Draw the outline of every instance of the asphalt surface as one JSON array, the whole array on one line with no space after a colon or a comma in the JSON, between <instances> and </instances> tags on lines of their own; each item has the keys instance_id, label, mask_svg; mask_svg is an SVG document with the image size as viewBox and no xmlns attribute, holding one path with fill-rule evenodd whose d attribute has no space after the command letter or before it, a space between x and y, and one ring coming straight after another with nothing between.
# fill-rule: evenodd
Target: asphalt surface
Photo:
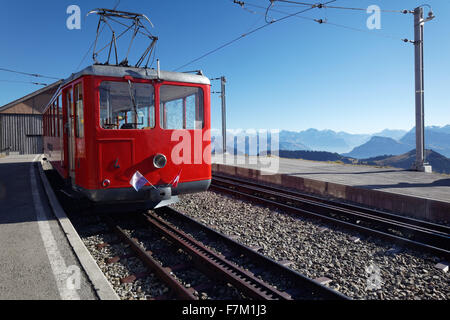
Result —
<instances>
[{"instance_id":1,"label":"asphalt surface","mask_svg":"<svg viewBox=\"0 0 450 320\"><path fill-rule=\"evenodd\" d=\"M244 156L235 157L230 155L226 159L225 164L282 174L287 174L300 177L357 187L362 188L416 197L436 200L446 202L450 202L450 176L434 173L428 173L418 172L393 168L383 168L368 166L340 164L296 159L286 159L273 157L262 161L273 161L271 166L262 164L257 162L257 158L252 156L246 159ZM212 158L212 163L224 163L222 155L218 155Z\"/></svg>"},{"instance_id":2,"label":"asphalt surface","mask_svg":"<svg viewBox=\"0 0 450 320\"><path fill-rule=\"evenodd\" d=\"M56 245L54 249L62 259L60 266L66 267L67 281L71 275L75 276L80 275L77 279L72 278L70 283L75 299L98 299L82 269L57 221L50 212L49 204L42 187L37 168L33 167L36 179L34 184L38 187L33 190L30 174L30 166L37 155L28 155L26 156L12 156L0 159L0 300L19 299L17 300L30 299L58 300L66 297L61 292L61 281L57 283L58 275L50 261L48 247L43 241L50 236ZM40 201L45 225L49 226L47 234L43 235L42 228L38 223L38 215L36 203L37 196ZM79 288L72 289L79 284ZM75 270L80 270L79 274Z\"/></svg>"}]
</instances>

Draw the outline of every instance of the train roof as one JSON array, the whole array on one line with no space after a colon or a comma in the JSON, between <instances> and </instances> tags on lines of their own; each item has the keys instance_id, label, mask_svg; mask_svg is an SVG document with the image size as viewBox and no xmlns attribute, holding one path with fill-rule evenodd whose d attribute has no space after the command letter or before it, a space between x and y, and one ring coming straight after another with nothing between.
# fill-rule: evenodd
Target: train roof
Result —
<instances>
[{"instance_id":1,"label":"train roof","mask_svg":"<svg viewBox=\"0 0 450 320\"><path fill-rule=\"evenodd\" d=\"M126 76L130 76L134 78L143 79L154 80L158 79L157 72L155 69L129 67L105 65L91 65L80 71L71 75L71 76L64 80L59 81L60 85L57 91L45 107L42 112L45 112L56 99L62 88L67 84L83 76L88 75L114 77L122 78ZM184 82L188 83L210 85L210 80L206 77L199 74L164 71L161 70L159 79L161 80L177 82Z\"/></svg>"},{"instance_id":2,"label":"train roof","mask_svg":"<svg viewBox=\"0 0 450 320\"><path fill-rule=\"evenodd\" d=\"M62 86L82 76L89 75L100 76L117 77L121 78L128 76L139 79L146 79L153 80L158 79L156 70L154 69L141 68L117 66L105 65L91 65L77 73L73 74L65 80ZM179 82L184 82L198 84L204 84L209 85L210 81L207 77L197 74L166 71L161 70L159 79L161 80Z\"/></svg>"}]
</instances>

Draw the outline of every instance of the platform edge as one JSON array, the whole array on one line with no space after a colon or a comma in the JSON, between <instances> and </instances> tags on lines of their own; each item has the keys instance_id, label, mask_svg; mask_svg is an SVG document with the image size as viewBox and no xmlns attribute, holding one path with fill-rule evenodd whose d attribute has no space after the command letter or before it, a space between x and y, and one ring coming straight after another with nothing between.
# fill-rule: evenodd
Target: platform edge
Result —
<instances>
[{"instance_id":1,"label":"platform edge","mask_svg":"<svg viewBox=\"0 0 450 320\"><path fill-rule=\"evenodd\" d=\"M39 174L53 212L65 234L73 250L85 272L92 284L96 293L100 300L121 300L102 272L84 244L62 208L45 175L41 161L37 160Z\"/></svg>"}]
</instances>

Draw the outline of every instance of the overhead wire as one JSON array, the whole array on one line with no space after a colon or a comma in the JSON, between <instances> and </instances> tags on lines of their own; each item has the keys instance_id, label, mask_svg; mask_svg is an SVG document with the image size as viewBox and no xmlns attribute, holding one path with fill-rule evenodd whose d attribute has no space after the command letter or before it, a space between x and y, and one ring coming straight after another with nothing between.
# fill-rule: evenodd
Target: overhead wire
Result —
<instances>
[{"instance_id":1,"label":"overhead wire","mask_svg":"<svg viewBox=\"0 0 450 320\"><path fill-rule=\"evenodd\" d=\"M316 19L309 17L301 16L297 15L296 18L318 22L320 24L327 24L332 26L341 28L354 31L365 33L375 36L392 39L395 40L399 40L404 42L404 39L399 36L392 35L384 33L376 32L345 25L337 23L331 22L327 19ZM262 6L251 3L245 2L243 9L247 5L253 7L266 10L266 8ZM270 11L282 14L290 14L287 12L283 11L272 8ZM265 15L265 14L261 12L253 11L252 13L256 14ZM233 0L229 1L234 2ZM327 9L326 7L323 8Z\"/></svg>"},{"instance_id":2,"label":"overhead wire","mask_svg":"<svg viewBox=\"0 0 450 320\"><path fill-rule=\"evenodd\" d=\"M344 10L363 11L367 11L367 8L352 7L336 6L329 6L328 4L324 3L316 3L316 4L304 2L295 1L287 0L269 0L271 3L278 2L288 3L293 4L305 6L310 6L312 5L321 8L339 9ZM400 13L407 14L405 13L409 13L412 11L406 10L388 10L380 9L381 12Z\"/></svg>"},{"instance_id":3,"label":"overhead wire","mask_svg":"<svg viewBox=\"0 0 450 320\"><path fill-rule=\"evenodd\" d=\"M24 81L8 80L0 80L0 82L15 83L33 84L35 85L48 86L48 84L47 83L43 83L28 81Z\"/></svg>"},{"instance_id":4,"label":"overhead wire","mask_svg":"<svg viewBox=\"0 0 450 320\"><path fill-rule=\"evenodd\" d=\"M42 78L46 78L51 79L60 80L60 78L43 75L34 73L30 73L14 70L0 67L0 71L2 71L19 74L35 77Z\"/></svg>"},{"instance_id":5,"label":"overhead wire","mask_svg":"<svg viewBox=\"0 0 450 320\"><path fill-rule=\"evenodd\" d=\"M312 6L310 7L302 10L288 15L278 19L279 20L273 20L268 23L267 23L237 37L208 52L204 54L199 57L192 60L175 69L174 71L177 71L197 61L218 51L247 36L265 28L273 24L284 20L302 13L306 12L315 8L316 7ZM331 0L325 3L331 3L336 1L338 0Z\"/></svg>"}]
</instances>

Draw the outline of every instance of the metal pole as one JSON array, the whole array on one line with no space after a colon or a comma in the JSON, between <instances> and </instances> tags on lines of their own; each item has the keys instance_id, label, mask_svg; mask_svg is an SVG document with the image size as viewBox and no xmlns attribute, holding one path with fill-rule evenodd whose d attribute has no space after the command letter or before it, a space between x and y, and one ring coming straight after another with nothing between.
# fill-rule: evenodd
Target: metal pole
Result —
<instances>
[{"instance_id":1,"label":"metal pole","mask_svg":"<svg viewBox=\"0 0 450 320\"><path fill-rule=\"evenodd\" d=\"M420 171L424 164L424 110L423 65L423 22L422 24L423 16L423 8L419 7L414 10L414 29L415 61L415 98L416 120L416 161L415 166L416 170Z\"/></svg>"},{"instance_id":2,"label":"metal pole","mask_svg":"<svg viewBox=\"0 0 450 320\"><path fill-rule=\"evenodd\" d=\"M226 100L225 96L226 92L225 90L226 78L223 76L222 75L220 79L221 81L221 89L222 109L222 127L223 147L223 154L227 153L226 152L226 105Z\"/></svg>"},{"instance_id":3,"label":"metal pole","mask_svg":"<svg viewBox=\"0 0 450 320\"><path fill-rule=\"evenodd\" d=\"M423 7L417 7L414 11L414 32L415 40L414 38L415 54L415 98L416 120L416 161L414 167L416 171L431 172L431 167L425 161L425 150L424 127L424 76L423 43L423 30L425 21L423 15Z\"/></svg>"}]
</instances>

